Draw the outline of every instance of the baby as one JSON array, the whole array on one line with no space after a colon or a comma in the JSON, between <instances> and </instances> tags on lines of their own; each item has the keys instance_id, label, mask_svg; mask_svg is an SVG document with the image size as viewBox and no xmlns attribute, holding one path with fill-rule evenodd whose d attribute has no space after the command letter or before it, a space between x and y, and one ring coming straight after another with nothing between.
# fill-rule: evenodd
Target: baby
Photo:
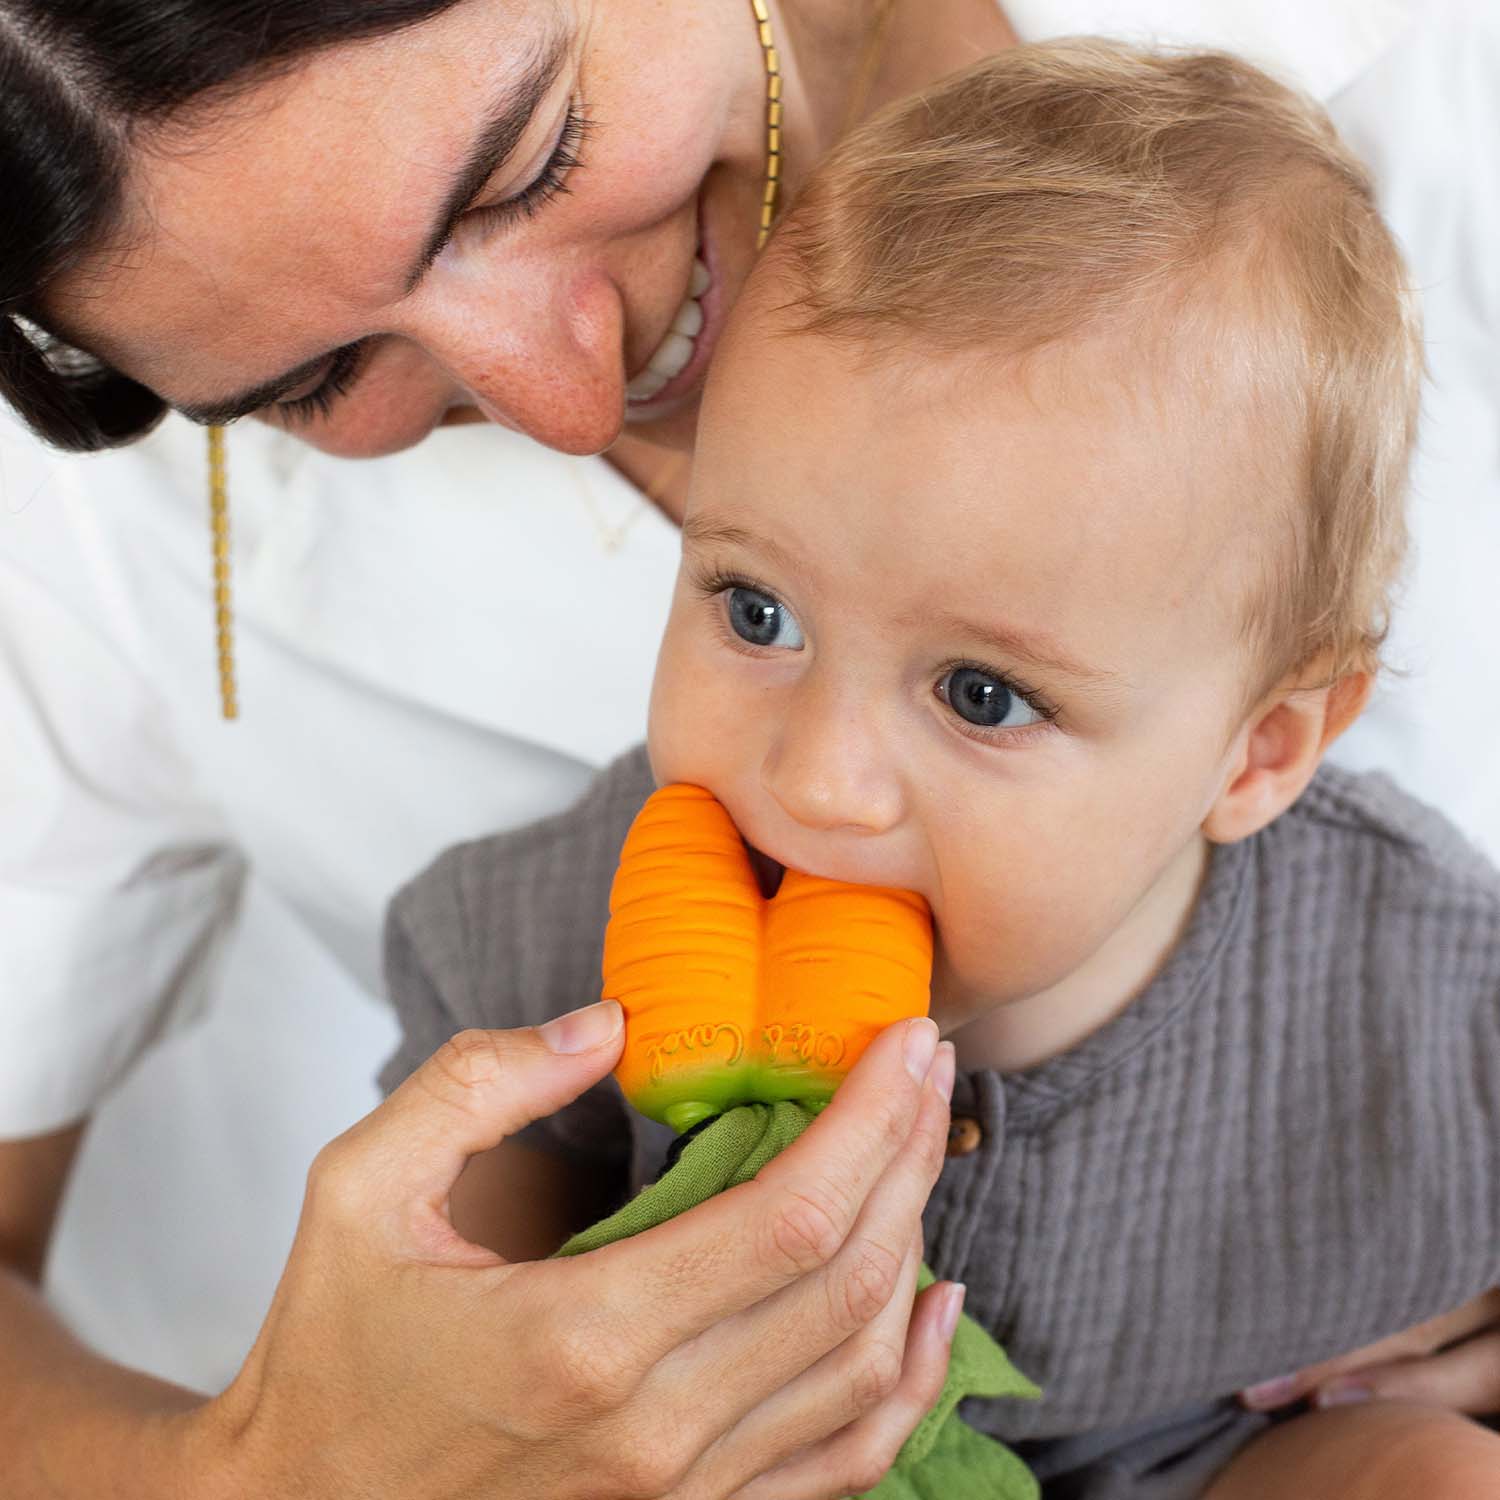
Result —
<instances>
[{"instance_id":1,"label":"baby","mask_svg":"<svg viewBox=\"0 0 1500 1500\"><path fill-rule=\"evenodd\" d=\"M921 892L939 935L931 1012L958 1049L954 1150L925 1215L926 1258L1045 1392L1040 1402L976 1404L968 1419L1026 1455L1050 1500L1197 1497L1269 1420L1234 1403L1235 1390L1419 1322L1500 1281L1500 881L1446 824L1385 781L1319 766L1369 696L1403 538L1403 493L1418 399L1420 348L1399 259L1360 171L1315 106L1236 61L1075 43L1006 53L883 115L842 145L798 202L735 311L704 403L678 588L653 691L649 748L613 766L572 814L448 854L395 902L390 977L408 1035L386 1078L393 1083L457 1027L529 1025L595 998L608 887L626 825L656 782L687 781L712 790L754 848L784 867ZM665 1143L661 1128L630 1117L610 1085L529 1133L564 1165L625 1189L654 1175ZM1239 1493L1304 1494L1272 1466Z\"/></svg>"}]
</instances>

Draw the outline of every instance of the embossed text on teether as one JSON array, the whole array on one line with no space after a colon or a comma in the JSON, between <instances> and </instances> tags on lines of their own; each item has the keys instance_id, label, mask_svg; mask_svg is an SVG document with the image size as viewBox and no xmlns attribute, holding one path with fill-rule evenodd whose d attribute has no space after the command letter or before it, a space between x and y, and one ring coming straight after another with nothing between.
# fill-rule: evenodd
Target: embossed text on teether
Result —
<instances>
[{"instance_id":1,"label":"embossed text on teether","mask_svg":"<svg viewBox=\"0 0 1500 1500\"><path fill-rule=\"evenodd\" d=\"M762 1028L762 1038L773 1066L813 1065L822 1068L836 1068L842 1061L845 1051L845 1040L835 1033L821 1030L805 1023L771 1023Z\"/></svg>"},{"instance_id":2,"label":"embossed text on teether","mask_svg":"<svg viewBox=\"0 0 1500 1500\"><path fill-rule=\"evenodd\" d=\"M744 1037L740 1027L728 1022L706 1022L666 1034L646 1049L650 1067L649 1076L652 1082L660 1082L665 1075L668 1059L675 1059L683 1053L702 1053L704 1062L710 1050L723 1042L728 1043L728 1055L714 1059L730 1066L741 1059L745 1050Z\"/></svg>"}]
</instances>

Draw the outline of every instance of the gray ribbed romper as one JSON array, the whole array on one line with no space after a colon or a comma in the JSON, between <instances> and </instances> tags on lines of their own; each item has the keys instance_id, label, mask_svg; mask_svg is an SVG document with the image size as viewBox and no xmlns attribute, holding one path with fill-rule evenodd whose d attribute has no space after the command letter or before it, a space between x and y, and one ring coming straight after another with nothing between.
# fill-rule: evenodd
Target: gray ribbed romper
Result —
<instances>
[{"instance_id":1,"label":"gray ribbed romper","mask_svg":"<svg viewBox=\"0 0 1500 1500\"><path fill-rule=\"evenodd\" d=\"M1217 850L1188 931L1160 975L1122 1015L1069 1052L1023 1073L959 1075L952 1108L981 1129L979 1149L948 1162L925 1213L926 1257L938 1276L967 1282L967 1308L1045 1391L1040 1403L968 1402L965 1418L1020 1450L1042 1480L1046 1500L1186 1500L1269 1419L1240 1410L1232 1392L1418 1322L1500 1283L1500 878L1447 824L1382 778L1323 769L1295 807L1257 837ZM609 885L627 826L653 786L640 750L611 766L573 810L528 828L453 848L395 897L387 927L388 978L405 1037L382 1077L391 1088L458 1028L531 1025L597 998ZM610 1079L522 1138L616 1179L620 1196L656 1176L671 1132L629 1112Z\"/></svg>"}]
</instances>

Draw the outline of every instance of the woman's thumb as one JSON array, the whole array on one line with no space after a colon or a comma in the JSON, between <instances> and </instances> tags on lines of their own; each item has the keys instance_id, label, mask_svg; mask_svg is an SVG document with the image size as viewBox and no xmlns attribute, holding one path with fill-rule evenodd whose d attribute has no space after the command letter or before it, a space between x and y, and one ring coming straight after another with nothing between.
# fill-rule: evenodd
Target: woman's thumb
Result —
<instances>
[{"instance_id":1,"label":"woman's thumb","mask_svg":"<svg viewBox=\"0 0 1500 1500\"><path fill-rule=\"evenodd\" d=\"M378 1192L385 1205L415 1197L440 1206L469 1158L490 1149L531 1122L555 1112L605 1075L617 1060L623 1043L623 1013L617 1001L604 1001L559 1017L539 1028L504 1031L469 1030L456 1035L406 1079L385 1102L335 1143L341 1153L377 1166Z\"/></svg>"}]
</instances>

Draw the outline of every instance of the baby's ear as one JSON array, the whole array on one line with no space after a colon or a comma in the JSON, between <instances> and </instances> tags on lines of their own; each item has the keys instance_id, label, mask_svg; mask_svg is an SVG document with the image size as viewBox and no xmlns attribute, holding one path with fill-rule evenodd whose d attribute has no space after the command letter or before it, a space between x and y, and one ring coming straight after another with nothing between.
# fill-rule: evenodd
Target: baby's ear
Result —
<instances>
[{"instance_id":1,"label":"baby's ear","mask_svg":"<svg viewBox=\"0 0 1500 1500\"><path fill-rule=\"evenodd\" d=\"M1305 670L1277 687L1247 718L1234 742L1225 786L1203 822L1203 832L1212 842L1231 843L1247 837L1269 824L1296 800L1313 776L1329 746L1363 711L1374 685L1372 671L1348 671L1330 681L1318 682L1316 673Z\"/></svg>"}]
</instances>

